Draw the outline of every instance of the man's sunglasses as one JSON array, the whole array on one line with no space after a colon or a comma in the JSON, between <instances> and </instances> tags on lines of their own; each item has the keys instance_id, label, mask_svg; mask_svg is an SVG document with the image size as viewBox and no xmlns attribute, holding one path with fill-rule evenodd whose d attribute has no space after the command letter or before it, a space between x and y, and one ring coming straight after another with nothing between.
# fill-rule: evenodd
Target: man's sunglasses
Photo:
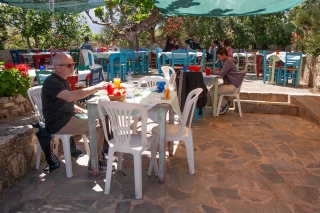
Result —
<instances>
[{"instance_id":1,"label":"man's sunglasses","mask_svg":"<svg viewBox=\"0 0 320 213\"><path fill-rule=\"evenodd\" d=\"M70 64L60 64L56 66L66 66L67 68L71 68L75 66L75 64L74 63Z\"/></svg>"}]
</instances>

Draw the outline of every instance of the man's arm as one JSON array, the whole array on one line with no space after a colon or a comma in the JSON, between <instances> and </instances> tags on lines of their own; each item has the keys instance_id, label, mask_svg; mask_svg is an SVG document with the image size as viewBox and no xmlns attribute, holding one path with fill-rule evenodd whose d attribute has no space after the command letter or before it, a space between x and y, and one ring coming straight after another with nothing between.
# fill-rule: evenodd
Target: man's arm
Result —
<instances>
[{"instance_id":1,"label":"man's arm","mask_svg":"<svg viewBox=\"0 0 320 213\"><path fill-rule=\"evenodd\" d=\"M87 114L87 110L80 107L76 105L74 105L74 109L75 113L80 114Z\"/></svg>"},{"instance_id":2,"label":"man's arm","mask_svg":"<svg viewBox=\"0 0 320 213\"><path fill-rule=\"evenodd\" d=\"M231 61L227 60L226 60L221 70L218 70L218 68L215 68L215 70L211 71L211 74L216 75L224 76L231 70L232 66L232 65Z\"/></svg>"},{"instance_id":3,"label":"man's arm","mask_svg":"<svg viewBox=\"0 0 320 213\"><path fill-rule=\"evenodd\" d=\"M105 88L108 84L108 82L102 82L98 84L93 86L78 90L72 91L64 90L60 92L57 96L59 98L67 101L68 102L76 101L82 99L99 90L105 89Z\"/></svg>"}]
</instances>

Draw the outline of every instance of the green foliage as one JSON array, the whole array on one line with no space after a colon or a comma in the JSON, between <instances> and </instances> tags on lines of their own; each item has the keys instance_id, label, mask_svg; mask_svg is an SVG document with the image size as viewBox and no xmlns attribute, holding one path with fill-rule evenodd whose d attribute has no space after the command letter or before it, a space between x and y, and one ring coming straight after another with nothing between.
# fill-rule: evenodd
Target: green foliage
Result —
<instances>
[{"instance_id":1,"label":"green foliage","mask_svg":"<svg viewBox=\"0 0 320 213\"><path fill-rule=\"evenodd\" d=\"M228 39L231 43L232 48L237 49L268 49L269 44L277 44L285 47L290 44L291 33L285 31L284 26L285 14L281 12L281 13L262 15L234 17L215 17L211 18L205 17L183 17L183 24L179 27L179 31L173 33L173 36L178 38L181 41L180 46L184 47L185 45L184 40L191 36L197 37L204 48L208 49L212 40L217 39L221 41ZM167 31L163 30L168 26L167 22L163 22L159 27L157 31L158 39L163 47L164 47Z\"/></svg>"},{"instance_id":2,"label":"green foliage","mask_svg":"<svg viewBox=\"0 0 320 213\"><path fill-rule=\"evenodd\" d=\"M2 71L0 71L0 97L6 96L8 97L20 93L22 96L27 97L27 91L30 87L30 81L31 77L25 72L19 71L17 68L13 67L11 68L2 68Z\"/></svg>"},{"instance_id":3,"label":"green foliage","mask_svg":"<svg viewBox=\"0 0 320 213\"><path fill-rule=\"evenodd\" d=\"M307 0L300 5L291 10L289 14L288 19L291 23L290 25L296 26L296 34L298 35L293 37L293 42L295 43L297 51L302 51L306 53L312 54L314 56L320 55L320 35L319 37L320 30L319 26L320 26L320 0ZM303 31L304 37L300 36Z\"/></svg>"},{"instance_id":4,"label":"green foliage","mask_svg":"<svg viewBox=\"0 0 320 213\"><path fill-rule=\"evenodd\" d=\"M2 4L0 6L0 17L0 23L4 23L7 29L9 29L9 38L5 43L7 48L15 48L20 49L31 48L48 48L53 45L57 48L62 48L65 46L78 46L82 43L84 35L91 34L91 31L88 25L84 24L84 17L79 14L70 14L54 13L50 11L36 10L24 9L8 5ZM63 36L63 39L60 37Z\"/></svg>"}]
</instances>

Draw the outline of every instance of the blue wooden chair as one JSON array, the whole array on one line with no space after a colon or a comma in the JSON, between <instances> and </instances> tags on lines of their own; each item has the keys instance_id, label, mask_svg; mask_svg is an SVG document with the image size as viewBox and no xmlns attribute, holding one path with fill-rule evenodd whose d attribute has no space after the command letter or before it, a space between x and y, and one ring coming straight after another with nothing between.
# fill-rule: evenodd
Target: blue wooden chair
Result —
<instances>
[{"instance_id":1,"label":"blue wooden chair","mask_svg":"<svg viewBox=\"0 0 320 213\"><path fill-rule=\"evenodd\" d=\"M98 68L91 69L90 78L89 86L93 86L100 83L102 78L102 74L103 76L102 71L103 71L102 67Z\"/></svg>"},{"instance_id":2,"label":"blue wooden chair","mask_svg":"<svg viewBox=\"0 0 320 213\"><path fill-rule=\"evenodd\" d=\"M42 70L44 71L38 71L34 72L36 73L36 75L38 86L43 85L43 83L47 77L51 75L52 73L52 71L46 71Z\"/></svg>"},{"instance_id":3,"label":"blue wooden chair","mask_svg":"<svg viewBox=\"0 0 320 213\"><path fill-rule=\"evenodd\" d=\"M286 52L286 60L283 68L281 71L281 76L279 77L283 78L283 85L286 86L286 83L287 85L289 79L291 79L294 86L297 87L299 84L299 74L302 58L302 53L300 52Z\"/></svg>"},{"instance_id":4,"label":"blue wooden chair","mask_svg":"<svg viewBox=\"0 0 320 213\"><path fill-rule=\"evenodd\" d=\"M183 66L190 65L190 63L189 52L184 50L173 50L172 53L172 58L171 65L174 69L175 70L182 70L183 68Z\"/></svg>"},{"instance_id":5,"label":"blue wooden chair","mask_svg":"<svg viewBox=\"0 0 320 213\"><path fill-rule=\"evenodd\" d=\"M194 50L190 49L188 50L187 50L189 54L189 56L188 55L189 59L189 65L193 64L194 65L195 65L197 61L197 57L196 56L197 50ZM189 53L194 53L192 54Z\"/></svg>"},{"instance_id":6,"label":"blue wooden chair","mask_svg":"<svg viewBox=\"0 0 320 213\"><path fill-rule=\"evenodd\" d=\"M267 60L267 58L266 51L262 51L263 57L263 81L265 85L266 81L270 81L272 77L272 61L271 59ZM275 67L274 81L278 84L280 83L280 79L279 81L281 70L281 66L278 66L278 64L276 64Z\"/></svg>"},{"instance_id":7,"label":"blue wooden chair","mask_svg":"<svg viewBox=\"0 0 320 213\"><path fill-rule=\"evenodd\" d=\"M20 64L22 63L20 57L19 51L17 50L10 50L11 58L12 56L12 61L14 65Z\"/></svg>"}]
</instances>

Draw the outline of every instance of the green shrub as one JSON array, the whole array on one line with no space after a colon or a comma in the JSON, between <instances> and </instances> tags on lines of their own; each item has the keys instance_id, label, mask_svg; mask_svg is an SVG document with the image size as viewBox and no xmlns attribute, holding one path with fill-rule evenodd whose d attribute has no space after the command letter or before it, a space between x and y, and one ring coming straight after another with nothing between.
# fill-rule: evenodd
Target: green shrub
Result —
<instances>
[{"instance_id":1,"label":"green shrub","mask_svg":"<svg viewBox=\"0 0 320 213\"><path fill-rule=\"evenodd\" d=\"M18 65L14 66L11 62L7 62L9 63L4 64L4 67L2 67L2 72L0 69L0 97L6 96L7 97L20 93L22 96L27 97L27 91L30 87L30 81L31 77L29 76L27 70L31 68L23 64Z\"/></svg>"}]
</instances>

